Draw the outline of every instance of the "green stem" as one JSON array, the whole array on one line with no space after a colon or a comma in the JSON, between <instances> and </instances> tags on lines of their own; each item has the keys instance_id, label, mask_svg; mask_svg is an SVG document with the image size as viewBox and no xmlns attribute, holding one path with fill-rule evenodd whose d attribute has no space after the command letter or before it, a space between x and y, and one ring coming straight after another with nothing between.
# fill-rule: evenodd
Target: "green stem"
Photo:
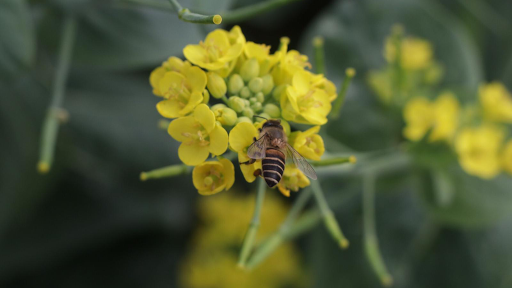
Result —
<instances>
[{"instance_id":1,"label":"green stem","mask_svg":"<svg viewBox=\"0 0 512 288\"><path fill-rule=\"evenodd\" d=\"M329 158L317 161L313 161L309 163L316 167L328 166L341 164L346 163L356 163L357 160L355 156L351 156L347 157L339 157Z\"/></svg>"},{"instance_id":2,"label":"green stem","mask_svg":"<svg viewBox=\"0 0 512 288\"><path fill-rule=\"evenodd\" d=\"M177 176L187 174L191 171L191 167L188 166L183 164L179 164L177 165L172 165L157 169L141 173L140 176L141 181L145 181L149 179L156 179Z\"/></svg>"},{"instance_id":3,"label":"green stem","mask_svg":"<svg viewBox=\"0 0 512 288\"><path fill-rule=\"evenodd\" d=\"M255 4L233 10L223 13L222 14L222 18L224 23L228 23L240 22L254 17L287 4L292 2L299 1L297 0L269 0L261 2Z\"/></svg>"},{"instance_id":4,"label":"green stem","mask_svg":"<svg viewBox=\"0 0 512 288\"><path fill-rule=\"evenodd\" d=\"M287 239L287 234L289 233L290 229L300 213L306 205L310 199L312 195L312 189L306 189L300 193L289 212L287 217L280 227L278 231L275 232L263 242L253 254L253 255L249 260L247 264L247 269L252 269L256 267L269 256L278 248L281 243Z\"/></svg>"},{"instance_id":5,"label":"green stem","mask_svg":"<svg viewBox=\"0 0 512 288\"><path fill-rule=\"evenodd\" d=\"M330 114L330 118L332 119L336 119L338 118L345 99L348 88L352 79L355 75L356 73L355 69L351 68L347 68L345 73L346 75L342 84L342 86L335 101L332 109Z\"/></svg>"},{"instance_id":6,"label":"green stem","mask_svg":"<svg viewBox=\"0 0 512 288\"><path fill-rule=\"evenodd\" d=\"M222 20L223 20L221 16L217 14L215 15L204 15L190 12L190 9L184 8L179 4L177 0L169 0L169 1L173 8L178 14L179 19L183 21L192 23L201 24L221 24Z\"/></svg>"},{"instance_id":7,"label":"green stem","mask_svg":"<svg viewBox=\"0 0 512 288\"><path fill-rule=\"evenodd\" d=\"M64 92L72 56L72 52L75 39L76 27L76 21L73 15L67 15L62 30L62 36L59 51L59 57L53 85L51 103L47 110L46 116L43 123L41 140L40 157L38 164L38 171L41 173L47 173L50 169L53 161L56 141L59 127L59 116L64 97Z\"/></svg>"},{"instance_id":8,"label":"green stem","mask_svg":"<svg viewBox=\"0 0 512 288\"><path fill-rule=\"evenodd\" d=\"M223 96L222 96L221 100L229 107L231 108L230 103L227 97L225 95Z\"/></svg>"},{"instance_id":9,"label":"green stem","mask_svg":"<svg viewBox=\"0 0 512 288\"><path fill-rule=\"evenodd\" d=\"M375 206L374 202L375 190L375 176L369 172L363 178L363 221L365 249L366 255L375 272L384 286L389 286L392 284L393 280L386 267L380 252L375 224Z\"/></svg>"},{"instance_id":10,"label":"green stem","mask_svg":"<svg viewBox=\"0 0 512 288\"><path fill-rule=\"evenodd\" d=\"M325 62L324 43L324 39L321 37L315 37L313 40L314 51L315 59L316 73L319 74L324 74L325 76Z\"/></svg>"},{"instance_id":11,"label":"green stem","mask_svg":"<svg viewBox=\"0 0 512 288\"><path fill-rule=\"evenodd\" d=\"M239 267L245 267L248 258L253 248L257 232L259 227L260 221L260 215L263 204L265 192L266 192L267 186L264 179L259 179L257 195L256 196L256 201L252 220L246 233L240 254L238 263Z\"/></svg>"},{"instance_id":12,"label":"green stem","mask_svg":"<svg viewBox=\"0 0 512 288\"><path fill-rule=\"evenodd\" d=\"M322 215L324 223L329 232L334 240L338 242L341 248L346 249L349 245L349 241L345 237L342 232L332 210L330 209L326 200L322 189L318 181L312 181L311 185L316 201Z\"/></svg>"},{"instance_id":13,"label":"green stem","mask_svg":"<svg viewBox=\"0 0 512 288\"><path fill-rule=\"evenodd\" d=\"M125 4L133 4L143 6L145 6L149 8L153 8L157 10L159 10L176 11L172 8L168 6L170 5L161 1L151 0L114 0L114 3Z\"/></svg>"}]
</instances>

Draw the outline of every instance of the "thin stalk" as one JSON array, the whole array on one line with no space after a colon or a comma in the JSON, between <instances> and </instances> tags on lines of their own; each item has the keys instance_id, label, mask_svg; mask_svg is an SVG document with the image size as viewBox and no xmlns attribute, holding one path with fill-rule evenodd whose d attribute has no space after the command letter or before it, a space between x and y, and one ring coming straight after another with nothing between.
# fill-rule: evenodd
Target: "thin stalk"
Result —
<instances>
[{"instance_id":1,"label":"thin stalk","mask_svg":"<svg viewBox=\"0 0 512 288\"><path fill-rule=\"evenodd\" d=\"M347 163L351 163L353 164L357 161L356 157L352 155L353 156L345 157L337 157L329 158L317 161L313 161L309 163L316 167L328 166L342 164Z\"/></svg>"},{"instance_id":2,"label":"thin stalk","mask_svg":"<svg viewBox=\"0 0 512 288\"><path fill-rule=\"evenodd\" d=\"M325 60L324 43L324 39L321 37L316 37L313 40L314 52L316 71L317 74L324 74L324 76L326 72L325 69Z\"/></svg>"},{"instance_id":3,"label":"thin stalk","mask_svg":"<svg viewBox=\"0 0 512 288\"><path fill-rule=\"evenodd\" d=\"M343 81L342 86L335 101L333 105L333 107L330 113L330 118L333 119L337 119L339 116L340 112L345 100L347 91L353 77L355 76L356 72L354 68L347 68L345 72L346 75Z\"/></svg>"},{"instance_id":4,"label":"thin stalk","mask_svg":"<svg viewBox=\"0 0 512 288\"><path fill-rule=\"evenodd\" d=\"M183 21L188 22L199 24L221 24L223 19L219 14L214 15L204 15L190 12L190 10L181 6L177 0L169 0L169 1L173 8L178 14L179 19Z\"/></svg>"},{"instance_id":5,"label":"thin stalk","mask_svg":"<svg viewBox=\"0 0 512 288\"><path fill-rule=\"evenodd\" d=\"M318 181L312 181L311 185L315 199L322 215L324 223L329 232L335 241L337 241L342 249L346 249L349 245L349 241L345 237L342 232L332 210L330 209L326 200L322 189Z\"/></svg>"},{"instance_id":6,"label":"thin stalk","mask_svg":"<svg viewBox=\"0 0 512 288\"><path fill-rule=\"evenodd\" d=\"M57 68L53 84L51 102L49 107L48 107L45 119L43 123L40 150L40 156L37 168L40 173L45 173L49 172L53 161L56 141L59 127L59 119L61 114L65 88L72 56L72 52L75 39L76 27L76 21L73 15L67 15L63 25Z\"/></svg>"},{"instance_id":7,"label":"thin stalk","mask_svg":"<svg viewBox=\"0 0 512 288\"><path fill-rule=\"evenodd\" d=\"M392 285L393 279L386 267L380 252L378 240L376 232L375 221L375 206L374 202L375 190L375 177L373 174L369 173L363 177L363 224L365 248L366 255L373 269L379 278L383 286L388 286Z\"/></svg>"},{"instance_id":8,"label":"thin stalk","mask_svg":"<svg viewBox=\"0 0 512 288\"><path fill-rule=\"evenodd\" d=\"M267 184L265 183L264 179L259 179L258 188L253 216L247 232L245 236L241 251L239 257L238 266L244 268L246 265L247 260L253 248L257 232L259 228L260 220L260 215L263 204L265 193L267 188Z\"/></svg>"},{"instance_id":9,"label":"thin stalk","mask_svg":"<svg viewBox=\"0 0 512 288\"><path fill-rule=\"evenodd\" d=\"M299 1L297 0L269 0L261 2L255 4L233 10L223 13L222 14L222 18L224 23L230 24L228 23L240 22L249 19L287 4L292 2Z\"/></svg>"},{"instance_id":10,"label":"thin stalk","mask_svg":"<svg viewBox=\"0 0 512 288\"><path fill-rule=\"evenodd\" d=\"M145 181L149 179L157 179L182 175L190 173L191 169L192 168L188 166L183 164L180 164L176 165L172 165L145 172L140 173L140 179L141 181Z\"/></svg>"}]
</instances>

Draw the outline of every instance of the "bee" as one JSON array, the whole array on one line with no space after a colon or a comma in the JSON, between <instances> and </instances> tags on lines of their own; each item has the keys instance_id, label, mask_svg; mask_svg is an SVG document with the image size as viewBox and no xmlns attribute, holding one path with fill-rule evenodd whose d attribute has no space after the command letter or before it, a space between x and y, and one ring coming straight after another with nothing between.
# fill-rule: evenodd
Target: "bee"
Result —
<instances>
[{"instance_id":1,"label":"bee","mask_svg":"<svg viewBox=\"0 0 512 288\"><path fill-rule=\"evenodd\" d=\"M301 170L305 175L314 180L318 178L313 168L301 154L288 144L286 135L279 119L275 120L271 119L267 119L259 116L255 116L267 120L259 130L260 134L258 139L254 138L254 142L248 147L247 154L251 160L239 164L252 164L258 159L262 159L262 168L263 172L259 171L255 172L255 176L262 176L270 188L276 186L281 180L284 172L286 159L291 159L297 168Z\"/></svg>"}]
</instances>

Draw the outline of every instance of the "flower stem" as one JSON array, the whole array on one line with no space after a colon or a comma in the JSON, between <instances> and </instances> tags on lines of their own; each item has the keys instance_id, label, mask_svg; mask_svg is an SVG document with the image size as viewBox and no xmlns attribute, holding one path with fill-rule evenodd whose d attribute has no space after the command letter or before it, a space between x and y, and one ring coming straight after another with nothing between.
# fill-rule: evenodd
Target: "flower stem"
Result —
<instances>
[{"instance_id":1,"label":"flower stem","mask_svg":"<svg viewBox=\"0 0 512 288\"><path fill-rule=\"evenodd\" d=\"M324 43L324 39L321 37L316 37L313 39L314 53L315 59L316 73L319 74L324 74L324 76L326 72L325 69L325 64Z\"/></svg>"},{"instance_id":2,"label":"flower stem","mask_svg":"<svg viewBox=\"0 0 512 288\"><path fill-rule=\"evenodd\" d=\"M342 232L337 221L334 216L334 214L328 205L321 187L318 181L313 181L311 185L316 201L321 213L326 227L334 240L338 242L341 248L346 249L349 245L349 241L345 237Z\"/></svg>"},{"instance_id":3,"label":"flower stem","mask_svg":"<svg viewBox=\"0 0 512 288\"><path fill-rule=\"evenodd\" d=\"M59 127L59 115L61 115L64 92L72 56L72 51L75 39L76 25L76 21L73 15L67 15L62 30L62 36L59 51L59 56L56 73L53 84L51 103L47 110L46 116L42 127L42 131L40 151L40 156L37 168L40 173L47 173L50 169L53 161L56 141Z\"/></svg>"},{"instance_id":4,"label":"flower stem","mask_svg":"<svg viewBox=\"0 0 512 288\"><path fill-rule=\"evenodd\" d=\"M345 72L346 76L343 81L342 86L335 101L333 105L333 108L330 114L330 118L333 119L337 119L339 116L340 112L345 100L347 91L350 83L353 77L355 76L356 72L354 68L347 68Z\"/></svg>"},{"instance_id":5,"label":"flower stem","mask_svg":"<svg viewBox=\"0 0 512 288\"><path fill-rule=\"evenodd\" d=\"M259 227L260 221L260 215L267 186L263 179L259 179L258 188L253 216L247 232L244 239L240 253L239 257L238 266L244 268L246 265L247 260L253 248L257 232Z\"/></svg>"},{"instance_id":6,"label":"flower stem","mask_svg":"<svg viewBox=\"0 0 512 288\"><path fill-rule=\"evenodd\" d=\"M376 236L375 217L374 197L375 193L375 175L368 173L363 176L363 221L365 249L366 255L375 272L384 286L389 286L392 284L393 280L386 267L380 252L377 235Z\"/></svg>"},{"instance_id":7,"label":"flower stem","mask_svg":"<svg viewBox=\"0 0 512 288\"><path fill-rule=\"evenodd\" d=\"M255 4L233 10L223 13L222 14L222 18L224 23L228 23L240 22L254 17L287 4L298 0L269 0L261 2Z\"/></svg>"},{"instance_id":8,"label":"flower stem","mask_svg":"<svg viewBox=\"0 0 512 288\"><path fill-rule=\"evenodd\" d=\"M310 162L310 164L316 167L328 166L341 164L346 163L350 163L354 164L357 160L355 156L351 155L353 156L345 157L337 157L320 160L318 161L314 161Z\"/></svg>"},{"instance_id":9,"label":"flower stem","mask_svg":"<svg viewBox=\"0 0 512 288\"><path fill-rule=\"evenodd\" d=\"M179 19L183 21L188 22L199 24L215 24L220 25L223 19L219 14L214 15L204 15L190 12L190 10L181 6L177 0L168 0L174 9L178 14Z\"/></svg>"},{"instance_id":10,"label":"flower stem","mask_svg":"<svg viewBox=\"0 0 512 288\"><path fill-rule=\"evenodd\" d=\"M294 223L298 216L312 196L312 189L306 189L301 192L295 201L285 221L281 224L280 228L264 241L253 254L253 255L249 260L247 264L247 269L252 269L259 265L263 261L277 249L282 242L286 240L293 223Z\"/></svg>"},{"instance_id":11,"label":"flower stem","mask_svg":"<svg viewBox=\"0 0 512 288\"><path fill-rule=\"evenodd\" d=\"M141 181L145 181L149 179L157 179L161 178L177 176L187 174L191 171L191 167L188 166L183 164L180 164L176 165L172 165L157 169L141 173L140 176Z\"/></svg>"}]
</instances>

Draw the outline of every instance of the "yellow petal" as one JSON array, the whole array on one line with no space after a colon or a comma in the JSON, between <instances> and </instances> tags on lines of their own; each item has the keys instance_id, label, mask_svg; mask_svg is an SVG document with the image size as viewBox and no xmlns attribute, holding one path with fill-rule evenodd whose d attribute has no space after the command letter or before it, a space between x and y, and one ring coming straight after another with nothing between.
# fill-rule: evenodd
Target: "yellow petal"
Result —
<instances>
[{"instance_id":1,"label":"yellow petal","mask_svg":"<svg viewBox=\"0 0 512 288\"><path fill-rule=\"evenodd\" d=\"M188 141L191 139L186 136L187 135L197 134L197 127L195 127L196 121L194 117L188 116L190 117L182 117L174 120L169 124L168 131L171 137L180 142Z\"/></svg>"},{"instance_id":2,"label":"yellow petal","mask_svg":"<svg viewBox=\"0 0 512 288\"><path fill-rule=\"evenodd\" d=\"M233 60L238 57L242 53L243 49L243 44L239 43L232 45L226 52L219 60L223 62L228 62Z\"/></svg>"},{"instance_id":3,"label":"yellow petal","mask_svg":"<svg viewBox=\"0 0 512 288\"><path fill-rule=\"evenodd\" d=\"M247 165L248 164L240 164L240 168L246 181L249 183L255 182L256 176L254 176L254 172L258 169L262 170L261 169L261 160L259 160L255 162L255 163ZM238 158L240 163L243 163L250 160L250 159L246 154L242 152L238 154Z\"/></svg>"},{"instance_id":4,"label":"yellow petal","mask_svg":"<svg viewBox=\"0 0 512 288\"><path fill-rule=\"evenodd\" d=\"M186 78L181 74L173 71L169 72L166 72L159 82L159 86L160 92L164 95L170 88L175 87L180 87L183 82L184 82Z\"/></svg>"},{"instance_id":5,"label":"yellow petal","mask_svg":"<svg viewBox=\"0 0 512 288\"><path fill-rule=\"evenodd\" d=\"M226 190L228 190L233 186L235 179L234 170L234 166L232 162L226 159L221 159L219 162L222 164L224 169L223 168L224 181L226 186Z\"/></svg>"},{"instance_id":6,"label":"yellow petal","mask_svg":"<svg viewBox=\"0 0 512 288\"><path fill-rule=\"evenodd\" d=\"M228 135L225 129L221 126L217 124L213 130L209 133L209 137L210 141L209 150L212 154L216 155L220 155L226 151L228 146Z\"/></svg>"},{"instance_id":7,"label":"yellow petal","mask_svg":"<svg viewBox=\"0 0 512 288\"><path fill-rule=\"evenodd\" d=\"M156 106L158 111L163 117L170 118L176 118L181 116L180 111L179 102L175 99L167 99L169 100L164 100L159 102Z\"/></svg>"},{"instance_id":8,"label":"yellow petal","mask_svg":"<svg viewBox=\"0 0 512 288\"><path fill-rule=\"evenodd\" d=\"M202 63L203 64L206 63L208 59L208 54L206 50L202 47L199 45L188 45L183 49L183 53L187 60L188 60L194 64L203 67Z\"/></svg>"},{"instance_id":9,"label":"yellow petal","mask_svg":"<svg viewBox=\"0 0 512 288\"><path fill-rule=\"evenodd\" d=\"M150 83L153 89L153 93L157 96L163 96L161 92L160 91L159 86L160 78L161 80L166 72L166 69L162 67L159 67L157 68L151 72L150 77Z\"/></svg>"},{"instance_id":10,"label":"yellow petal","mask_svg":"<svg viewBox=\"0 0 512 288\"><path fill-rule=\"evenodd\" d=\"M290 111L298 114L300 111L297 101L298 97L300 96L293 86L292 88L292 86L286 88L286 92L285 97L281 97L281 105L284 109L289 107L294 110Z\"/></svg>"},{"instance_id":11,"label":"yellow petal","mask_svg":"<svg viewBox=\"0 0 512 288\"><path fill-rule=\"evenodd\" d=\"M184 75L190 85L192 91L197 91L202 92L205 88L207 83L207 79L206 75L204 71L197 67L193 67L184 72Z\"/></svg>"},{"instance_id":12,"label":"yellow petal","mask_svg":"<svg viewBox=\"0 0 512 288\"><path fill-rule=\"evenodd\" d=\"M214 114L206 104L200 104L195 108L194 113L194 118L203 126L205 130L209 133L214 129L215 125L215 116Z\"/></svg>"},{"instance_id":13,"label":"yellow petal","mask_svg":"<svg viewBox=\"0 0 512 288\"><path fill-rule=\"evenodd\" d=\"M215 44L216 48L222 51L226 51L230 46L228 35L226 31L221 29L216 29L208 34L205 40L205 45L210 45Z\"/></svg>"},{"instance_id":14,"label":"yellow petal","mask_svg":"<svg viewBox=\"0 0 512 288\"><path fill-rule=\"evenodd\" d=\"M290 190L286 189L280 182L278 185L279 192L280 191L284 196L289 197L290 197Z\"/></svg>"},{"instance_id":15,"label":"yellow petal","mask_svg":"<svg viewBox=\"0 0 512 288\"><path fill-rule=\"evenodd\" d=\"M312 77L310 73L304 70L300 71L297 71L293 76L292 82L293 86L296 90L296 91L299 95L303 95L309 92L310 88L311 77Z\"/></svg>"},{"instance_id":16,"label":"yellow petal","mask_svg":"<svg viewBox=\"0 0 512 288\"><path fill-rule=\"evenodd\" d=\"M196 145L198 144L189 145L183 142L178 149L178 155L181 161L185 164L190 166L194 166L199 164L203 162L208 158L209 152L207 147Z\"/></svg>"},{"instance_id":17,"label":"yellow petal","mask_svg":"<svg viewBox=\"0 0 512 288\"><path fill-rule=\"evenodd\" d=\"M250 123L245 122L241 122L236 125L230 132L229 137L229 142L232 149L238 152L244 152L244 148L245 149L253 143L253 138L258 136L258 132L256 128Z\"/></svg>"},{"instance_id":18,"label":"yellow petal","mask_svg":"<svg viewBox=\"0 0 512 288\"><path fill-rule=\"evenodd\" d=\"M185 116L194 110L195 107L202 102L203 102L203 95L202 93L198 91L195 91L191 93L190 97L186 106L179 112L180 116Z\"/></svg>"}]
</instances>

